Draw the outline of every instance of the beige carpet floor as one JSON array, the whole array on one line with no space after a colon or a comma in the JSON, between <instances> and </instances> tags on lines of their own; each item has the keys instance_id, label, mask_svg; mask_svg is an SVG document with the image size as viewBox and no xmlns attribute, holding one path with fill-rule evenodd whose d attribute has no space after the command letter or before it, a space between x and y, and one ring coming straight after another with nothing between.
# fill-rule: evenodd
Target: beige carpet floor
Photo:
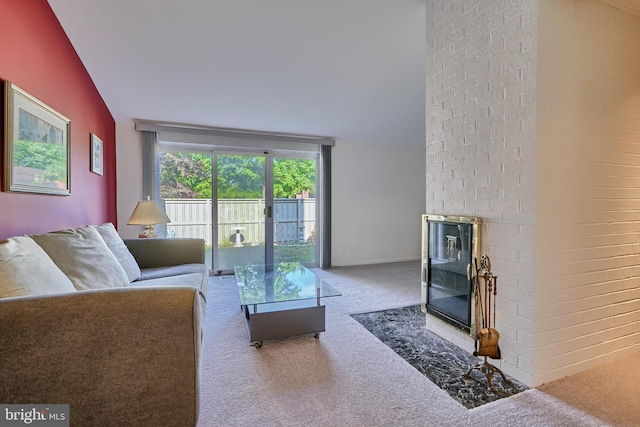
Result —
<instances>
[{"instance_id":1,"label":"beige carpet floor","mask_svg":"<svg viewBox=\"0 0 640 427\"><path fill-rule=\"evenodd\" d=\"M626 426L640 426L640 351L635 353L572 376L568 378L543 385L539 389L546 394L574 407L591 414L613 425Z\"/></svg>"},{"instance_id":2,"label":"beige carpet floor","mask_svg":"<svg viewBox=\"0 0 640 427\"><path fill-rule=\"evenodd\" d=\"M420 303L420 268L417 262L400 263L313 270L342 293L341 297L327 299L327 331L317 340L310 335L266 343L260 350L250 345L233 277L211 277L202 357L200 426L447 426L640 426L640 352L595 369L470 410L459 404L351 318L351 314L408 306Z\"/></svg>"}]
</instances>

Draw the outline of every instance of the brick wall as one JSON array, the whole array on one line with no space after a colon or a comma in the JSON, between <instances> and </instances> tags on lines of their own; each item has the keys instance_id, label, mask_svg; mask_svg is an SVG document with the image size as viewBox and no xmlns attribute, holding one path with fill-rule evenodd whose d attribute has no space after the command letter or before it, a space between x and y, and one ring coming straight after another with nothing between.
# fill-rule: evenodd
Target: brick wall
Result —
<instances>
[{"instance_id":1,"label":"brick wall","mask_svg":"<svg viewBox=\"0 0 640 427\"><path fill-rule=\"evenodd\" d=\"M534 239L535 210L536 36L537 4L531 1L426 1L426 36L427 204L427 213L478 216L482 218L481 253L491 256L493 272L499 276L498 308L496 325L501 334L500 343L503 357L501 369L523 381L530 382L532 378L533 327Z\"/></svg>"},{"instance_id":2,"label":"brick wall","mask_svg":"<svg viewBox=\"0 0 640 427\"><path fill-rule=\"evenodd\" d=\"M538 79L538 153L537 174L535 339L534 370L536 382L543 383L593 366L624 352L637 350L640 342L640 65L640 18L614 8L601 1L593 0L570 1L540 0Z\"/></svg>"},{"instance_id":3,"label":"brick wall","mask_svg":"<svg viewBox=\"0 0 640 427\"><path fill-rule=\"evenodd\" d=\"M507 373L533 386L569 375L629 351L637 351L640 344L640 62L640 18L614 8L599 0L426 1L427 140L426 145L427 212L482 217L481 252L490 255L499 286L497 322L503 356L500 367Z\"/></svg>"}]
</instances>

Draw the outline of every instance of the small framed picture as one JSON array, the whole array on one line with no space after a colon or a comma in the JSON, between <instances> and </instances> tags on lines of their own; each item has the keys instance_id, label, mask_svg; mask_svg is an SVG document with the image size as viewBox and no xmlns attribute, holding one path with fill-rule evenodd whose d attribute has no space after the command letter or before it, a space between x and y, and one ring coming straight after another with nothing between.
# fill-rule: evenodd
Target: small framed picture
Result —
<instances>
[{"instance_id":1,"label":"small framed picture","mask_svg":"<svg viewBox=\"0 0 640 427\"><path fill-rule=\"evenodd\" d=\"M91 133L91 159L90 168L91 172L99 175L103 175L103 141L95 135Z\"/></svg>"}]
</instances>

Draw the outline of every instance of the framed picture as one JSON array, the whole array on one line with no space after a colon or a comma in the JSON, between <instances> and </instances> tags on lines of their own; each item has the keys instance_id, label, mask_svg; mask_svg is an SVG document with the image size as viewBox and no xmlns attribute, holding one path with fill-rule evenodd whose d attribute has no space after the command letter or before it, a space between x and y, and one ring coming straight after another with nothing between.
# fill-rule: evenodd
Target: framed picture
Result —
<instances>
[{"instance_id":1,"label":"framed picture","mask_svg":"<svg viewBox=\"0 0 640 427\"><path fill-rule=\"evenodd\" d=\"M70 120L28 93L6 80L5 85L5 129L4 152L4 190L8 191L62 195L70 195Z\"/></svg>"},{"instance_id":2,"label":"framed picture","mask_svg":"<svg viewBox=\"0 0 640 427\"><path fill-rule=\"evenodd\" d=\"M91 148L91 155L90 168L91 172L95 173L99 175L103 175L103 141L95 135L91 134L90 142Z\"/></svg>"}]
</instances>

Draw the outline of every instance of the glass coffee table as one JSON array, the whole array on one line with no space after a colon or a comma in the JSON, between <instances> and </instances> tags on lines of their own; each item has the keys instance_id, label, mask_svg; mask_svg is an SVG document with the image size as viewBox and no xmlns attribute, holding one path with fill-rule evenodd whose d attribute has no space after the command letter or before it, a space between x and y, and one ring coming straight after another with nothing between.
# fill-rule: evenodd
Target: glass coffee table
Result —
<instances>
[{"instance_id":1,"label":"glass coffee table","mask_svg":"<svg viewBox=\"0 0 640 427\"><path fill-rule=\"evenodd\" d=\"M278 339L307 334L313 334L318 339L320 332L325 332L325 306L321 304L321 299L341 295L338 291L329 285L300 263L293 262L271 265L253 265L234 268L242 309L245 314L249 339L259 349L265 340Z\"/></svg>"}]
</instances>

